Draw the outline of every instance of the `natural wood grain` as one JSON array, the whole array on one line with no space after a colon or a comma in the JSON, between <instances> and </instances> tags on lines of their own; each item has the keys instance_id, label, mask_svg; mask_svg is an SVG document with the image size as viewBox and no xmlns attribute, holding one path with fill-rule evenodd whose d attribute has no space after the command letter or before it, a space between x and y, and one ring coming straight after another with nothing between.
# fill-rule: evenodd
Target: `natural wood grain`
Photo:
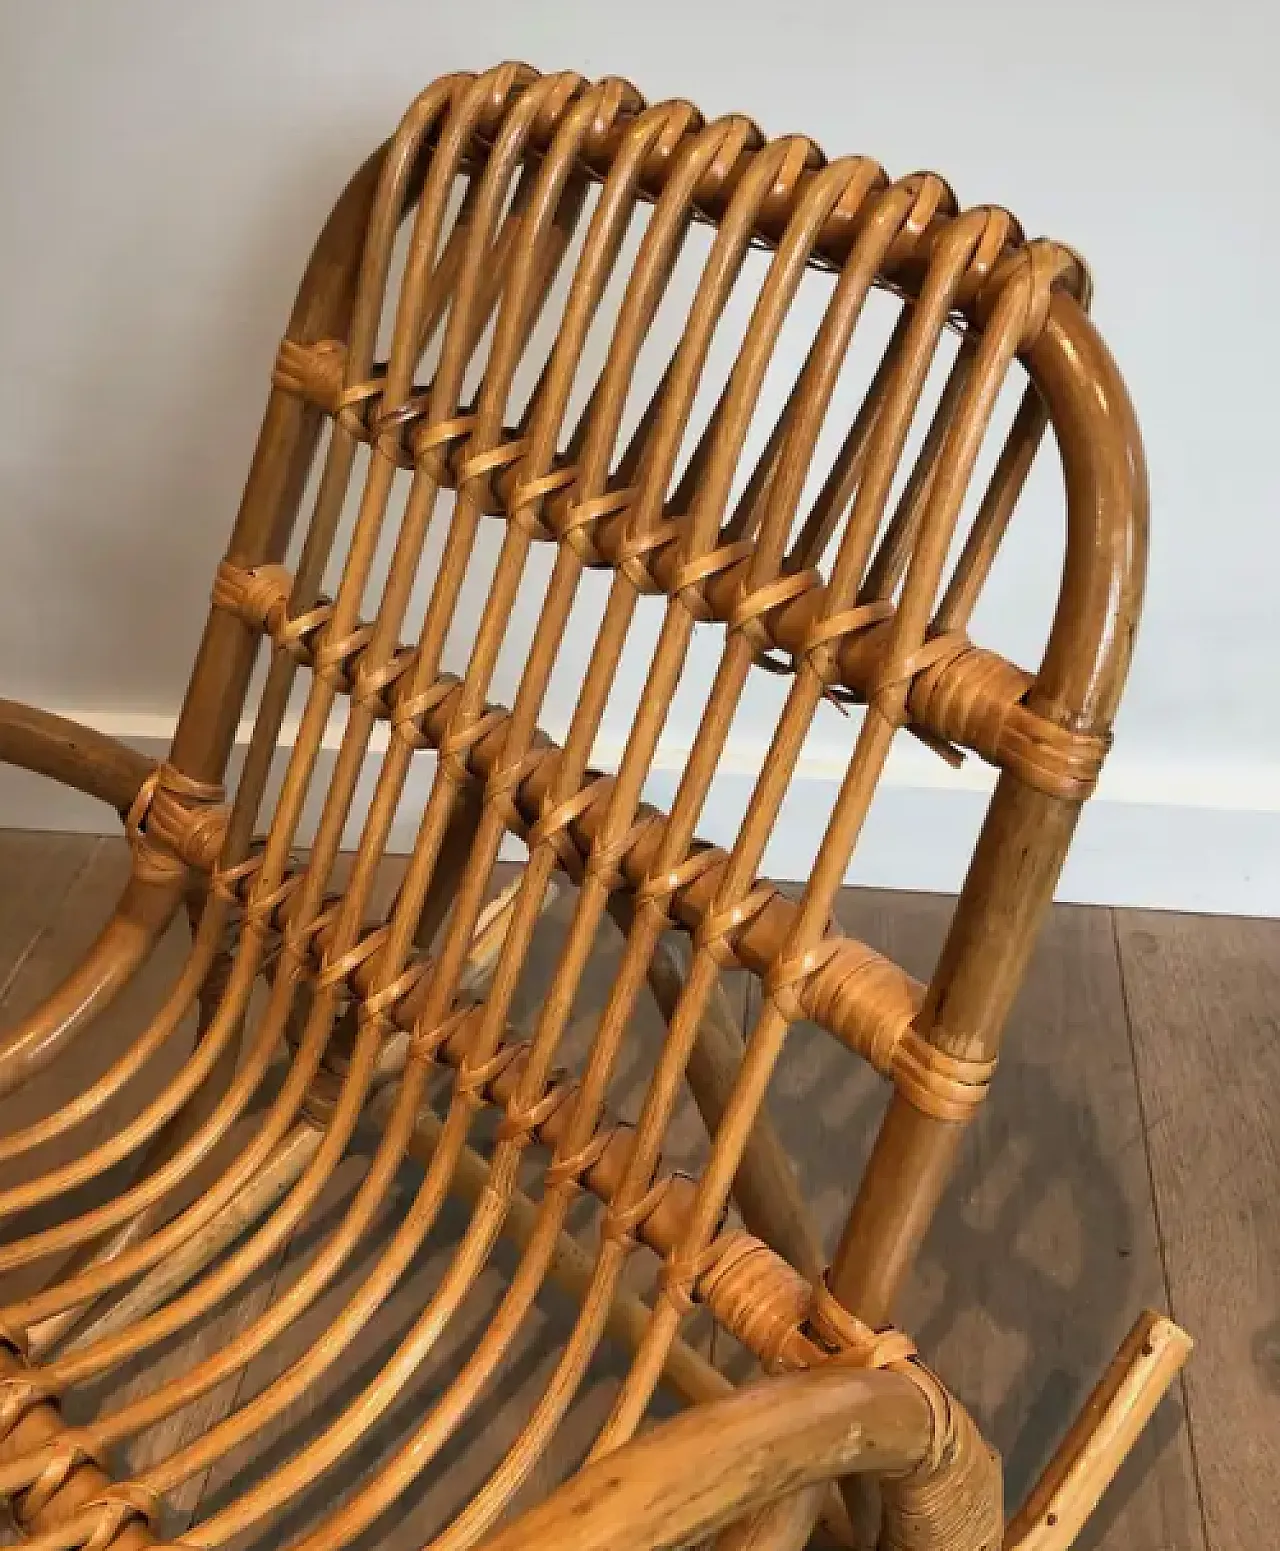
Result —
<instances>
[{"instance_id":1,"label":"natural wood grain","mask_svg":"<svg viewBox=\"0 0 1280 1551\"><path fill-rule=\"evenodd\" d=\"M670 1551L693 1544L731 1520L724 1501L771 1505L781 1492L885 1462L898 1472L919 1448L922 1397L898 1373L861 1373L835 1368L781 1379L768 1390L748 1389L710 1404L704 1426L696 1413L685 1415L632 1444L620 1454L595 1462L517 1525L492 1540L493 1551L521 1551L530 1544L572 1545L582 1551ZM839 1403L825 1419L819 1395L828 1387L849 1386ZM690 1469L673 1475L666 1463L671 1457L689 1459ZM828 1448L842 1456L836 1468L822 1457ZM885 1547L909 1544L895 1539Z\"/></svg>"},{"instance_id":2,"label":"natural wood grain","mask_svg":"<svg viewBox=\"0 0 1280 1551\"><path fill-rule=\"evenodd\" d=\"M1143 1102L1143 1112L1174 1316L1195 1336L1196 1348L1184 1377L1211 1551L1249 1551L1274 1540L1280 1516L1280 1109L1280 922L1120 911L1117 934Z\"/></svg>"},{"instance_id":3,"label":"natural wood grain","mask_svg":"<svg viewBox=\"0 0 1280 1551\"><path fill-rule=\"evenodd\" d=\"M272 1296L283 1252L279 1252L203 1322L160 1344L94 1383L74 1391L64 1410L70 1422L85 1421L105 1409L113 1410L185 1372L220 1347L264 1309ZM134 1474L189 1442L227 1414L241 1388L242 1376L237 1373L170 1417L146 1430L117 1454L117 1478ZM179 1535L199 1501L204 1485L203 1473L166 1496L165 1533ZM233 1141L240 1141L253 1116L233 1134Z\"/></svg>"},{"instance_id":4,"label":"natural wood grain","mask_svg":"<svg viewBox=\"0 0 1280 1551\"><path fill-rule=\"evenodd\" d=\"M33 772L41 777L56 780L112 805L123 814L129 809L152 765L151 760L102 733L50 713L12 701L0 700L0 762Z\"/></svg>"},{"instance_id":5,"label":"natural wood grain","mask_svg":"<svg viewBox=\"0 0 1280 1551\"><path fill-rule=\"evenodd\" d=\"M890 1089L864 1062L854 1059L825 1031L806 1021L793 1028L768 1093L768 1106L800 1179L802 1193L816 1216L828 1257L834 1250L848 1207L852 1188L865 1162ZM927 977L955 902L943 896L846 888L837 896L836 917L839 927L894 960L915 977ZM751 1026L760 1000L756 981L747 980L747 1028Z\"/></svg>"}]
</instances>

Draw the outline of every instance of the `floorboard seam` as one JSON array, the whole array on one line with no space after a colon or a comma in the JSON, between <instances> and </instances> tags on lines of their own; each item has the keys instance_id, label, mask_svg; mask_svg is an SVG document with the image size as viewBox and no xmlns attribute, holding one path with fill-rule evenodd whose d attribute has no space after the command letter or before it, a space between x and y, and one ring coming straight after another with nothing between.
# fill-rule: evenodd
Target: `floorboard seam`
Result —
<instances>
[{"instance_id":1,"label":"floorboard seam","mask_svg":"<svg viewBox=\"0 0 1280 1551\"><path fill-rule=\"evenodd\" d=\"M1119 911L1113 908L1109 912L1134 1083L1157 1249L1170 1316L1176 1319L1178 1313L1170 1269L1165 1230L1148 1137L1148 1115L1140 1067L1124 956L1119 933ZM1184 1369L1178 1374L1176 1382L1181 1399L1204 1545L1211 1551L1213 1543L1210 1534L1194 1419Z\"/></svg>"}]
</instances>

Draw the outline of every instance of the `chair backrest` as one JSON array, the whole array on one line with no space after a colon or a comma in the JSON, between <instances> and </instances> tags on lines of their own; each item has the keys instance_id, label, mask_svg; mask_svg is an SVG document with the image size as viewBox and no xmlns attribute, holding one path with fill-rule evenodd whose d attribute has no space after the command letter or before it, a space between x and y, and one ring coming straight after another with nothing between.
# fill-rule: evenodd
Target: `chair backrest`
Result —
<instances>
[{"instance_id":1,"label":"chair backrest","mask_svg":"<svg viewBox=\"0 0 1280 1551\"><path fill-rule=\"evenodd\" d=\"M664 1245L664 1309L618 1406L616 1429L631 1425L699 1278L788 1026L807 1016L873 1064L897 1089L828 1286L845 1307L881 1322L940 1192L957 1138L987 1089L1005 1015L1108 740L1140 597L1146 497L1139 442L1122 383L1085 314L1087 277L1069 249L1028 240L1001 209L959 210L947 185L929 173L892 182L867 158L831 160L799 136L770 142L744 117L707 122L684 101L647 107L631 85L506 67L437 81L346 191L318 247L278 356L263 430L180 725L148 819L205 865L250 927L227 996L244 997L272 938L314 991L298 1049L318 1063L344 1002L355 998L355 1065L398 1029L419 1062L447 1058L460 1068L455 1105L499 1101L512 1157L532 1134L553 1147L547 1189L608 1173L609 1233ZM906 729L945 757L970 750L1002 771L942 955L929 986L831 926L832 909L895 735ZM1043 660L1031 673L969 639L970 622L1046 426L1061 452L1067 512L1063 578ZM678 1187L655 1171L676 1092L721 969L736 964L759 976L764 995L703 1171ZM866 705L847 726L848 761L805 887L789 898L758 875L807 734L834 702ZM673 921L692 933L691 963L634 1130L602 1130L606 1091L660 934ZM577 899L533 1034L516 1057L503 1041L513 991L553 873L577 883ZM566 1081L553 1064L604 911L624 921L627 946L581 1073ZM530 853L487 997L473 1006L459 983L501 844L514 833ZM772 719L742 820L716 819L721 846L697 838L741 705ZM433 769L406 872L387 922L368 927L367 904L410 774ZM228 825L189 821L217 796L263 637L273 647ZM642 800L674 705L694 732L664 807ZM298 670L307 689L278 792L263 802ZM352 822L360 837L343 895L326 894ZM1026 389L997 452L988 434L1017 378ZM305 861L291 859L305 811L319 811ZM322 427L328 434L318 481L307 482ZM868 332L880 356L869 370L858 351ZM618 752L598 769L605 725ZM310 520L290 539L305 492Z\"/></svg>"}]
</instances>

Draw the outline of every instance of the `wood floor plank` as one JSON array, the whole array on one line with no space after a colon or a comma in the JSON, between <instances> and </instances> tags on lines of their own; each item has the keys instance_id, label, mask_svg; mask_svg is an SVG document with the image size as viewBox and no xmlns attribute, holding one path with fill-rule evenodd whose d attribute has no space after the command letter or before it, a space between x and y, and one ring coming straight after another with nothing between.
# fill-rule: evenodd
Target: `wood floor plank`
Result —
<instances>
[{"instance_id":1,"label":"wood floor plank","mask_svg":"<svg viewBox=\"0 0 1280 1551\"><path fill-rule=\"evenodd\" d=\"M25 962L57 915L58 909L99 845L95 837L0 830L0 953L0 1014L6 1026L15 1014L9 1007L13 986Z\"/></svg>"},{"instance_id":2,"label":"wood floor plank","mask_svg":"<svg viewBox=\"0 0 1280 1551\"><path fill-rule=\"evenodd\" d=\"M1280 1515L1280 1073L1280 922L1126 911L1118 916L1117 933L1143 1099L1152 1171L1175 1315L1198 1342L1185 1378L1211 1551L1248 1551L1274 1543Z\"/></svg>"},{"instance_id":3,"label":"wood floor plank","mask_svg":"<svg viewBox=\"0 0 1280 1551\"><path fill-rule=\"evenodd\" d=\"M1167 1306L1111 922L1105 910L1060 906L1053 911L1011 1022L992 1097L971 1129L953 1187L940 1211L903 1300L900 1321L976 1415L1005 1460L1009 1504L1019 1503L1140 1308ZM837 1235L887 1097L886 1085L816 1028L793 1030L772 1089L773 1111L832 1244ZM1191 1459L1177 1396L1163 1407L1078 1543L1092 1551L1194 1551L1204 1544ZM843 927L925 979L935 960L955 902L940 896L846 889L836 912Z\"/></svg>"}]
</instances>

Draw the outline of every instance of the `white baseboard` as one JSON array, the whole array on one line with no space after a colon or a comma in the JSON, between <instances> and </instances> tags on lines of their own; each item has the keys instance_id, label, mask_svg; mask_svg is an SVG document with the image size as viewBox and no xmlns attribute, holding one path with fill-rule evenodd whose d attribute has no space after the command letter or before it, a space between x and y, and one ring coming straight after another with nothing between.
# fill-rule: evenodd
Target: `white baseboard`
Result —
<instances>
[{"instance_id":1,"label":"white baseboard","mask_svg":"<svg viewBox=\"0 0 1280 1551\"><path fill-rule=\"evenodd\" d=\"M1280 771L1143 766L1115 755L1095 796L1087 805L1056 897L1067 901L1211 913L1280 917ZM956 773L903 739L880 788L847 881L884 888L952 892L959 888L995 774L972 758ZM839 764L819 754L803 762L765 858L764 872L781 880L803 877L815 852L841 776ZM29 774L0 767L0 828L118 833L117 820L102 805ZM750 751L738 750L716 782L700 833L710 840L730 841L750 791L755 769ZM166 750L172 724L170 718L96 713L77 717L157 758ZM408 851L431 777L432 762L422 755L415 763L392 836L393 850ZM669 802L680 761L672 756L655 773L648 792L659 803ZM371 763L354 807L358 816L371 791L375 770ZM346 839L353 844L359 832L353 824Z\"/></svg>"}]
</instances>

